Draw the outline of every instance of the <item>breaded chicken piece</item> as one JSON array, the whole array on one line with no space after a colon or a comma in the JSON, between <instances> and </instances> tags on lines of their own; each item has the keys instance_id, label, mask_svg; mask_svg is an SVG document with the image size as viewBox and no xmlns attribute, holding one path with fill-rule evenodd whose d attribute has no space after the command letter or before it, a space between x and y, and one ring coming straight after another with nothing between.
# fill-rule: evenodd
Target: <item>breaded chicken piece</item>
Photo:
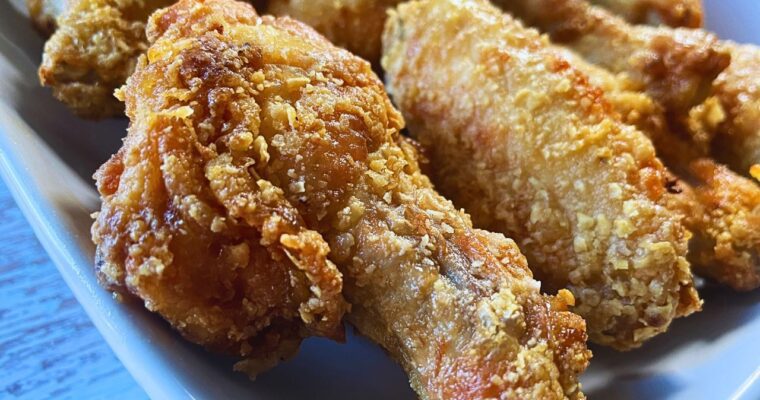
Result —
<instances>
[{"instance_id":1,"label":"breaded chicken piece","mask_svg":"<svg viewBox=\"0 0 760 400\"><path fill-rule=\"evenodd\" d=\"M360 331L380 344L404 366L420 398L583 398L577 379L588 363L583 319L566 310L573 296L567 291L556 297L542 295L515 243L501 235L473 229L468 217L434 191L428 179L420 173L414 148L398 135L404 124L367 62L335 46L307 26L289 18L257 17L251 7L230 0L182 1L153 15L148 32L153 43L124 90L131 123L129 135L114 167L121 179L103 179L104 206L95 229L100 252L111 262L102 264L137 282L156 283L132 292L162 294L176 286L166 275L173 272L190 280L202 264L205 278L219 270L197 262L217 247L206 242L235 245L242 241L254 252L256 242L294 274L306 269L305 277L314 277L306 250L314 248L321 257L329 245L329 262L314 256L325 269L335 263L343 274L343 292L352 307L348 318ZM267 271L271 266L251 259L246 268ZM205 232L203 239L180 247L180 240L196 238L196 231ZM132 254L167 258L136 263ZM120 205L122 200L144 199L129 208ZM317 286L310 294L316 301L324 290ZM249 300L263 302L269 295L263 292ZM246 305L238 294L224 299ZM143 227L144 241L133 230L132 226ZM183 251L200 252L192 258L183 258ZM242 283L230 287L256 291ZM205 309L193 316L207 319ZM197 294L185 292L190 302ZM302 322L324 320L316 316ZM162 242L153 239L163 231Z\"/></svg>"},{"instance_id":2,"label":"breaded chicken piece","mask_svg":"<svg viewBox=\"0 0 760 400\"><path fill-rule=\"evenodd\" d=\"M555 42L569 46L591 62L607 69L614 73L625 73L631 81L636 83L638 90L645 90L670 113L685 114L693 107L703 102L709 94L713 80L730 63L730 53L720 46L715 36L702 30L682 29L633 25L599 7L591 6L584 0L493 0L497 4L517 17L549 34Z\"/></svg>"},{"instance_id":3,"label":"breaded chicken piece","mask_svg":"<svg viewBox=\"0 0 760 400\"><path fill-rule=\"evenodd\" d=\"M26 0L27 9L29 13L30 18L37 29L44 34L49 35L53 33L56 27L56 19L59 15L63 14L68 5L71 0Z\"/></svg>"},{"instance_id":4,"label":"breaded chicken piece","mask_svg":"<svg viewBox=\"0 0 760 400\"><path fill-rule=\"evenodd\" d=\"M743 45L732 42L724 42L723 45L731 51L732 59L730 66L715 80L712 90L712 95L720 106L722 115L717 124L708 122L701 125L707 129L712 140L712 151L716 158L732 167L736 171L742 174L749 175L750 168L754 165L760 165L760 48L752 45ZM757 180L760 181L760 174L758 174Z\"/></svg>"},{"instance_id":5,"label":"breaded chicken piece","mask_svg":"<svg viewBox=\"0 0 760 400\"><path fill-rule=\"evenodd\" d=\"M731 64L716 79L713 84L710 98L692 110L687 124L691 125L694 138L702 145L713 146L712 155L731 166L735 171L748 175L751 167L760 163L760 81L757 77L760 72L760 50L757 46L740 44L725 40L719 44L731 53ZM634 23L646 22L644 16L651 11L656 11L661 20L673 26L700 27L702 19L702 6L700 0L591 0L591 3L600 5Z\"/></svg>"},{"instance_id":6,"label":"breaded chicken piece","mask_svg":"<svg viewBox=\"0 0 760 400\"><path fill-rule=\"evenodd\" d=\"M123 115L123 105L113 95L114 90L123 84L132 72L137 58L147 47L145 32L145 23L149 15L158 8L171 4L174 0L68 0L64 3L49 1L49 4L65 4L65 10L57 17L57 28L46 44L39 73L41 83L52 88L54 96L63 102L77 115L87 118L99 118Z\"/></svg>"},{"instance_id":7,"label":"breaded chicken piece","mask_svg":"<svg viewBox=\"0 0 760 400\"><path fill-rule=\"evenodd\" d=\"M728 168L718 164L708 157L691 161L688 165L688 171L683 174L689 184L686 189L692 191L697 200L686 204L687 225L693 230L695 235L690 244L689 258L692 262L697 273L711 278L736 290L747 291L760 288L760 207L760 187L754 182L733 172ZM676 146L672 149L686 150L687 146Z\"/></svg>"},{"instance_id":8,"label":"breaded chicken piece","mask_svg":"<svg viewBox=\"0 0 760 400\"><path fill-rule=\"evenodd\" d=\"M620 349L636 348L649 338L666 330L672 319L700 309L686 256L688 233L677 215L666 208L666 171L656 157L650 141L633 127L620 123L599 89L589 84L587 78L554 53L543 38L484 1L425 0L402 4L391 15L385 29L383 64L390 93L408 121L410 133L429 149L435 186L472 214L476 226L505 233L517 240L535 274L549 292L568 287L578 302L573 310L586 319L591 340Z\"/></svg>"},{"instance_id":9,"label":"breaded chicken piece","mask_svg":"<svg viewBox=\"0 0 760 400\"><path fill-rule=\"evenodd\" d=\"M701 0L590 0L591 3L604 7L626 19L629 23L640 24L645 23L655 25L662 23L675 27L700 28L703 23L703 8Z\"/></svg>"},{"instance_id":10,"label":"breaded chicken piece","mask_svg":"<svg viewBox=\"0 0 760 400\"><path fill-rule=\"evenodd\" d=\"M587 62L573 52L561 47L554 47L559 55L588 76L590 82L603 90L607 99L624 122L634 126L653 140L658 156L681 180L672 182L668 188L673 196L671 209L683 213L687 228L695 234L690 241L687 257L696 272L738 290L750 290L760 286L760 231L751 227L760 225L760 186L748 179L742 177L725 167L717 164L709 157L709 151L693 141L687 134L683 134L670 127L662 107L644 93L633 90L634 85L622 76L614 75L603 69Z\"/></svg>"},{"instance_id":11,"label":"breaded chicken piece","mask_svg":"<svg viewBox=\"0 0 760 400\"><path fill-rule=\"evenodd\" d=\"M386 16L386 10L403 0L268 0L267 13L278 16L289 16L311 26L335 44L346 49L375 64L379 63L381 48L381 37Z\"/></svg>"},{"instance_id":12,"label":"breaded chicken piece","mask_svg":"<svg viewBox=\"0 0 760 400\"><path fill-rule=\"evenodd\" d=\"M320 234L308 228L296 209L287 202L281 189L262 179L236 176L246 167L225 164L234 160L229 152L215 156L215 142L224 149L253 144L250 130L258 127L260 109L253 99L234 101L234 89L251 83L212 80L232 78L215 72L201 46L215 37L184 39L178 28L215 30L206 14L229 16L230 21L250 26L261 21L250 7L234 2L215 2L204 6L189 1L155 17L150 35L152 46L148 58L143 57L122 93L131 123L124 145L95 175L103 203L92 229L92 238L97 247L97 273L104 286L143 299L146 308L161 315L191 341L212 349L245 358L235 368L254 374L295 353L302 338L310 334L342 338L341 318L348 307L342 296L342 275L327 257L329 247ZM178 99L189 99L197 95L208 96L211 109L198 105L199 126L184 125L193 108L176 105ZM240 46L240 56L261 57L252 47ZM196 68L207 68L206 87L198 75ZM233 161L251 164L255 161L242 155ZM265 151L267 145L258 139L255 148Z\"/></svg>"}]
</instances>

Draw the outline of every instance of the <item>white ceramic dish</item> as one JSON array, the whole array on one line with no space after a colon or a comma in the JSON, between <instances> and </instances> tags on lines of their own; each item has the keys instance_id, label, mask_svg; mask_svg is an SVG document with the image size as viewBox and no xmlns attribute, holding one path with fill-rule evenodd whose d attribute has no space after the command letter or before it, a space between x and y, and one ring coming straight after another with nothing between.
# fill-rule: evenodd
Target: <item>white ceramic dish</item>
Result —
<instances>
[{"instance_id":1,"label":"white ceramic dish","mask_svg":"<svg viewBox=\"0 0 760 400\"><path fill-rule=\"evenodd\" d=\"M30 26L18 0L0 2L0 172L35 231L71 289L122 362L151 397L208 399L219 398L293 399L297 398L366 399L414 399L403 372L378 347L352 334L345 346L318 339L308 339L297 357L251 382L231 371L232 360L211 355L179 338L162 320L138 306L118 303L96 283L93 272L93 247L89 239L90 213L99 206L90 175L118 146L126 125L125 120L94 123L78 120L37 84L36 71L43 41ZM586 393L593 399L760 399L760 292L739 295L716 287L702 290L706 303L703 313L675 322L670 331L635 351L623 354L594 347L595 357L583 380ZM708 25L724 37L760 43L760 2L755 0L707 1Z\"/></svg>"}]
</instances>

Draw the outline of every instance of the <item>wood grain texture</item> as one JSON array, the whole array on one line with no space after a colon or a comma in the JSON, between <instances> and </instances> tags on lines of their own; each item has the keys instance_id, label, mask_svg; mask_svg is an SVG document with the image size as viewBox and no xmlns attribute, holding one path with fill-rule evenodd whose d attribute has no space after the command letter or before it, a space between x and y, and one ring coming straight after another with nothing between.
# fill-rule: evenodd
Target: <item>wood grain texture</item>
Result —
<instances>
[{"instance_id":1,"label":"wood grain texture","mask_svg":"<svg viewBox=\"0 0 760 400\"><path fill-rule=\"evenodd\" d=\"M74 398L79 399L107 398L116 399L144 399L146 395L120 363L80 306L32 232L31 228L12 199L5 184L0 181L0 372L0 399L13 398L45 399L49 398L62 399Z\"/></svg>"}]
</instances>

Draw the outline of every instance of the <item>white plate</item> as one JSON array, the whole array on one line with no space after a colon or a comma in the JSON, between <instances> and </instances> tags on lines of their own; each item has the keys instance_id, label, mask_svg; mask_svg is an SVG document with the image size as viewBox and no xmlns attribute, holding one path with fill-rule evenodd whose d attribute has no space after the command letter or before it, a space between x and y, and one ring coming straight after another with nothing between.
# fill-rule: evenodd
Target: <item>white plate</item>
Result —
<instances>
[{"instance_id":1,"label":"white plate","mask_svg":"<svg viewBox=\"0 0 760 400\"><path fill-rule=\"evenodd\" d=\"M118 147L126 126L126 121L90 123L73 117L37 83L36 70L43 42L31 28L17 0L0 4L0 172L38 237L70 287L115 353L152 398L223 398L290 399L300 398L363 399L414 399L403 372L378 347L359 337L350 336L347 344L341 345L319 339L308 339L297 357L251 382L230 370L233 360L213 356L181 339L164 321L138 306L121 304L98 286L93 273L93 247L89 239L90 213L98 208L98 200L90 175ZM760 292L740 294L710 287L702 292L706 302L704 312L675 322L669 331L634 352L618 353L597 347L590 370L583 377L585 392L593 399L760 399ZM708 1L708 25L724 37L760 43L760 2L755 0Z\"/></svg>"}]
</instances>

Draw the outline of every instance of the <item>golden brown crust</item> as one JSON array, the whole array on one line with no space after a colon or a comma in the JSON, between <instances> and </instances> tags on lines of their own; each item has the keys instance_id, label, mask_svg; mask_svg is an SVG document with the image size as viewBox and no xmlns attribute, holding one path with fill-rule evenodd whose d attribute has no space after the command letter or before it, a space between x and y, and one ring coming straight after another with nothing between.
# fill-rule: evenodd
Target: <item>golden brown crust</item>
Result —
<instances>
[{"instance_id":1,"label":"golden brown crust","mask_svg":"<svg viewBox=\"0 0 760 400\"><path fill-rule=\"evenodd\" d=\"M684 214L686 226L695 234L690 241L688 257L696 273L715 280L736 290L745 291L760 287L760 231L751 227L760 225L760 186L755 182L741 176L712 160L704 149L700 149L699 143L668 129L663 113L639 108L635 103L624 104L627 96L619 96L615 107L637 117L639 123L632 122L653 139L659 156L683 181L673 182L670 188L674 195L672 209Z\"/></svg>"},{"instance_id":2,"label":"golden brown crust","mask_svg":"<svg viewBox=\"0 0 760 400\"><path fill-rule=\"evenodd\" d=\"M313 244L323 237L330 247L329 259L342 270L344 294L353 306L348 319L363 333L379 343L404 366L421 398L475 398L504 396L511 398L583 398L577 379L591 357L585 346L584 320L566 310L571 294L555 298L542 295L515 243L499 235L473 229L469 219L434 191L428 179L420 173L414 146L398 138L403 122L368 63L332 45L307 26L287 18L256 17L252 9L230 0L182 1L153 15L148 33L154 42L125 89L127 112L132 121L122 154L125 162L103 166L99 181L105 202L94 231L99 248L120 272L129 247L107 245L131 240L128 225L106 223L157 215L143 242L166 229L178 237L182 232L170 231L180 220L196 242L184 247L199 253L187 259L181 249L167 245L173 256L165 271L187 270L186 280L195 277L196 260L209 259L204 242L245 240L251 250L262 253L261 261L242 270L272 270L270 277L284 291L256 296L275 305L280 314L293 316L294 305L303 304L303 287L285 288L275 273L279 266L297 277L300 269L277 255L301 245L282 229L306 229ZM131 290L141 295L161 295L175 286L153 285L154 291ZM184 209L178 201L193 193L201 205ZM115 212L122 199L143 201L119 213ZM132 152L131 161L146 167L140 175L125 159ZM206 212L224 220L214 228L214 218L204 218ZM194 314L203 319L211 309ZM179 208L169 214L160 207ZM143 247L152 252L164 247ZM126 267L127 277L136 271Z\"/></svg>"},{"instance_id":3,"label":"golden brown crust","mask_svg":"<svg viewBox=\"0 0 760 400\"><path fill-rule=\"evenodd\" d=\"M730 50L732 55L731 65L717 78L713 86L712 94L719 103L725 116L722 122L712 126L712 148L715 156L741 174L748 176L751 165L760 164L760 48L752 45L742 45L731 42L724 42L724 46Z\"/></svg>"},{"instance_id":4,"label":"golden brown crust","mask_svg":"<svg viewBox=\"0 0 760 400\"><path fill-rule=\"evenodd\" d=\"M638 24L645 23L655 25L662 23L675 27L700 28L703 23L703 9L701 0L591 0L591 3L605 7L615 14L619 15L631 23Z\"/></svg>"},{"instance_id":5,"label":"golden brown crust","mask_svg":"<svg viewBox=\"0 0 760 400\"><path fill-rule=\"evenodd\" d=\"M181 37L168 34L161 38L155 35L150 57L164 56L149 63L144 57L123 92L132 124L122 149L95 174L103 204L92 230L98 257L98 275L106 286L138 296L149 310L159 313L192 342L245 358L235 368L254 374L293 354L304 335L313 334L341 338L341 319L346 306L341 294L342 278L334 264L326 259L329 247L319 234L308 228L277 187L262 179L253 179L245 169L248 161L233 159L229 153L215 154L213 143L201 147L198 137L205 133L183 123L182 112L193 112L189 107L167 107L174 97L202 90L217 101L218 110L224 114L206 121L206 130L222 129L224 123L234 132L204 139L236 146L260 110L254 102L224 103L230 93L215 85L226 76L217 73L213 64L226 58L202 47L214 43L197 43L201 46L187 49L176 60L165 57L182 46ZM225 9L231 22L252 23L259 21L251 8L230 2ZM203 28L206 21L201 15L188 15L185 26ZM253 48L242 48L237 57L249 57L255 62L262 62ZM159 13L154 20L170 25L174 22L172 12ZM205 85L192 79L195 72L206 72Z\"/></svg>"},{"instance_id":6,"label":"golden brown crust","mask_svg":"<svg viewBox=\"0 0 760 400\"><path fill-rule=\"evenodd\" d=\"M57 20L57 28L46 44L39 73L41 83L52 88L54 96L63 102L77 115L87 118L99 118L123 115L123 104L113 96L114 90L123 84L134 69L136 59L148 47L145 35L145 23L150 13L162 6L170 4L173 0L68 0Z\"/></svg>"},{"instance_id":7,"label":"golden brown crust","mask_svg":"<svg viewBox=\"0 0 760 400\"><path fill-rule=\"evenodd\" d=\"M569 50L557 47L556 51L573 65L588 75L591 83L603 89L607 98L625 122L638 128L652 139L659 157L682 181L673 180L668 187L672 198L671 209L684 215L686 225L693 233L687 257L697 273L714 279L736 290L752 290L760 285L760 230L749 228L759 223L758 218L760 211L760 186L748 179L742 177L711 160L709 147L702 142L709 139L692 136L699 129L692 127L691 135L680 131L681 125L670 127L662 107L644 93L636 92L630 82L603 69L589 64ZM698 113L701 126L715 128L725 118L721 106L710 101L701 106L699 110L693 110L692 114ZM693 123L698 118L692 118L689 122Z\"/></svg>"},{"instance_id":8,"label":"golden brown crust","mask_svg":"<svg viewBox=\"0 0 760 400\"><path fill-rule=\"evenodd\" d=\"M496 3L543 31L549 33L556 42L569 46L588 60L615 73L625 73L640 89L644 89L669 112L684 114L692 107L702 102L709 93L712 82L719 73L729 65L731 55L720 46L715 36L702 30L676 29L665 27L633 26L603 9L589 5L585 0L497 0Z\"/></svg>"},{"instance_id":9,"label":"golden brown crust","mask_svg":"<svg viewBox=\"0 0 760 400\"><path fill-rule=\"evenodd\" d=\"M578 300L574 310L587 319L591 340L623 349L635 347L653 335L664 331L674 317L691 313L700 307L685 257L688 234L679 217L666 208L666 171L655 156L651 143L636 130L619 122L600 89L589 84L587 78L554 53L537 33L522 26L483 1L432 0L400 5L386 26L383 61L389 90L408 121L411 134L430 150L436 187L470 212L476 225L504 232L518 240L537 276L550 292L567 286Z\"/></svg>"},{"instance_id":10,"label":"golden brown crust","mask_svg":"<svg viewBox=\"0 0 760 400\"><path fill-rule=\"evenodd\" d=\"M717 164L710 159L694 160L690 165L691 178L695 181L693 187L701 208L690 213L695 225L702 224L703 228L694 230L702 234L695 237L691 249L691 257L694 261L696 271L736 290L747 291L760 287L760 213L760 186L748 179L737 175L726 167Z\"/></svg>"},{"instance_id":11,"label":"golden brown crust","mask_svg":"<svg viewBox=\"0 0 760 400\"><path fill-rule=\"evenodd\" d=\"M690 241L688 257L696 273L713 279L736 290L745 291L760 287L760 231L754 228L760 221L760 185L735 173L706 156L695 142L675 133L643 126L642 130L652 135L659 155L681 180L671 182L670 209L685 216L685 225L695 234Z\"/></svg>"},{"instance_id":12,"label":"golden brown crust","mask_svg":"<svg viewBox=\"0 0 760 400\"><path fill-rule=\"evenodd\" d=\"M289 16L311 26L335 44L346 49L375 64L379 63L381 48L381 37L386 16L386 10L403 0L268 0L267 13L277 16Z\"/></svg>"}]
</instances>

